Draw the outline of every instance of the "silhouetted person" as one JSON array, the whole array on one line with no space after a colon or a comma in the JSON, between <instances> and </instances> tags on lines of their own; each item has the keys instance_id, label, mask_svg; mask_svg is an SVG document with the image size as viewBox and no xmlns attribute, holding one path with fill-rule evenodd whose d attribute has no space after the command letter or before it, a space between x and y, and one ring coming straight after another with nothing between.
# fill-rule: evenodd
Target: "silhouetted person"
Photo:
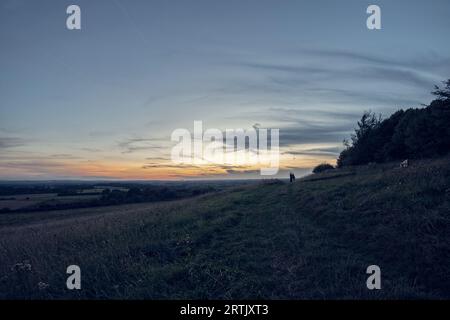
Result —
<instances>
[{"instance_id":1,"label":"silhouetted person","mask_svg":"<svg viewBox=\"0 0 450 320\"><path fill-rule=\"evenodd\" d=\"M290 180L291 184L293 182L295 182L295 175L292 173L290 173Z\"/></svg>"}]
</instances>

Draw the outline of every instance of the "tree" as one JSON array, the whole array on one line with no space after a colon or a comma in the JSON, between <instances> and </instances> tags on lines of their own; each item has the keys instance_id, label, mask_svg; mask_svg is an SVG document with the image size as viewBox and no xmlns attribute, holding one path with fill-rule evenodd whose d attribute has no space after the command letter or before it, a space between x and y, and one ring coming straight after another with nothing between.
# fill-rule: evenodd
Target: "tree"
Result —
<instances>
[{"instance_id":1,"label":"tree","mask_svg":"<svg viewBox=\"0 0 450 320\"><path fill-rule=\"evenodd\" d=\"M370 111L364 113L355 131L351 136L351 141L344 140L345 149L341 153L337 161L338 167L353 165L366 164L370 162L382 162L412 158L420 158L440 156L450 152L450 79L445 81L443 89L435 85L435 91L431 92L438 97L424 108L416 109L399 110L388 118L383 120Z\"/></svg>"},{"instance_id":2,"label":"tree","mask_svg":"<svg viewBox=\"0 0 450 320\"><path fill-rule=\"evenodd\" d=\"M347 165L356 165L374 161L374 148L377 146L373 144L377 136L373 132L380 126L381 120L381 115L377 115L370 111L365 111L361 119L357 123L357 127L351 137L351 141L344 140L344 144L346 148L340 155L337 163L339 167Z\"/></svg>"},{"instance_id":3,"label":"tree","mask_svg":"<svg viewBox=\"0 0 450 320\"><path fill-rule=\"evenodd\" d=\"M440 100L445 100L450 99L450 79L443 81L444 87L442 88L436 85L433 87L435 87L435 91L432 91L432 94L438 97L437 99Z\"/></svg>"}]
</instances>

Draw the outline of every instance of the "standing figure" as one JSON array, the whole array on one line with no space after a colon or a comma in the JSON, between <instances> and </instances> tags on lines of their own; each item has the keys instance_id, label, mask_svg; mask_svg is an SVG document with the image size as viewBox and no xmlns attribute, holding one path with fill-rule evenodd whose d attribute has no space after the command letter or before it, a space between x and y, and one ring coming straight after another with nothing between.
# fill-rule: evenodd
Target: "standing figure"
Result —
<instances>
[{"instance_id":1,"label":"standing figure","mask_svg":"<svg viewBox=\"0 0 450 320\"><path fill-rule=\"evenodd\" d=\"M295 175L292 173L290 173L290 180L291 184L293 182L295 182Z\"/></svg>"}]
</instances>

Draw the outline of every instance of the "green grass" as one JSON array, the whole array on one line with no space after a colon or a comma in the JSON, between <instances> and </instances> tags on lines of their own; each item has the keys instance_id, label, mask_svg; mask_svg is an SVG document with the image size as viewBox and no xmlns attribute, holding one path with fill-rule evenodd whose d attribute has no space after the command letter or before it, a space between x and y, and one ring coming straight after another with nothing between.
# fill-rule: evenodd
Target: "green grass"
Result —
<instances>
[{"instance_id":1,"label":"green grass","mask_svg":"<svg viewBox=\"0 0 450 320\"><path fill-rule=\"evenodd\" d=\"M450 158L415 162L407 169L397 168L398 164L389 164L348 168L311 176L291 184L286 183L274 184L263 183L194 198L170 202L11 215L0 215L0 298L78 299L83 298L114 299L254 299L421 299L450 298L449 260L450 256ZM82 274L82 291L70 291L65 288L66 267L71 264L80 265ZM382 274L382 290L369 291L366 287L366 267L373 264L380 265ZM13 264L24 262L31 264L31 270L12 270ZM46 290L38 290L38 282L50 284Z\"/></svg>"}]
</instances>

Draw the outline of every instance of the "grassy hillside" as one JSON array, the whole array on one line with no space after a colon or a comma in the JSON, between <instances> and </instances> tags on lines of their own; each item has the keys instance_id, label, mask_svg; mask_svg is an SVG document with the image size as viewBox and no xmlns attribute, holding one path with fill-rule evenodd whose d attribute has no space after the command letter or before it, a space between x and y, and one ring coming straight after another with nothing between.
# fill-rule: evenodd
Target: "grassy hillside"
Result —
<instances>
[{"instance_id":1,"label":"grassy hillside","mask_svg":"<svg viewBox=\"0 0 450 320\"><path fill-rule=\"evenodd\" d=\"M225 298L321 299L326 298L450 298L449 260L450 254L450 158L416 162L406 169L399 169L398 163L348 168L311 176L293 183L264 183L254 186L242 186L230 191L164 203L136 204L88 209L0 215L0 298ZM65 290L66 267L71 264L80 265L82 274L82 291ZM369 291L366 287L366 267L372 264L380 265L382 273L382 291ZM38 282L47 283L49 287L39 290Z\"/></svg>"}]
</instances>

